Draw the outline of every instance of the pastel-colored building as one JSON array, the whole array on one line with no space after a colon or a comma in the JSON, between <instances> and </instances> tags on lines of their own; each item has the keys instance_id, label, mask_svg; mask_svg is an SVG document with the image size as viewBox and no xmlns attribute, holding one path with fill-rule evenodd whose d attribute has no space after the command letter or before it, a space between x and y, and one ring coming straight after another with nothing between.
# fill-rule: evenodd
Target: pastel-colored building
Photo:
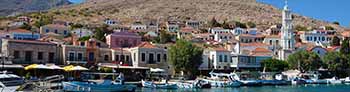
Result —
<instances>
[{"instance_id":1,"label":"pastel-colored building","mask_svg":"<svg viewBox=\"0 0 350 92\"><path fill-rule=\"evenodd\" d=\"M168 69L169 67L169 66L167 62L167 50L163 48L159 47L156 46L148 42L144 42L139 45L133 48L130 48L129 50L131 54L131 58L133 62L132 63L134 67L146 67L157 68Z\"/></svg>"},{"instance_id":2,"label":"pastel-colored building","mask_svg":"<svg viewBox=\"0 0 350 92\"><path fill-rule=\"evenodd\" d=\"M141 35L140 37L137 33L125 32L116 32L106 36L106 42L109 46L111 48L129 47L134 47L140 44L141 44Z\"/></svg>"},{"instance_id":3,"label":"pastel-colored building","mask_svg":"<svg viewBox=\"0 0 350 92\"><path fill-rule=\"evenodd\" d=\"M41 27L40 28L40 34L54 33L57 34L65 36L69 35L70 30L69 29L68 27L64 25L54 24L47 24L49 25L45 25Z\"/></svg>"}]
</instances>

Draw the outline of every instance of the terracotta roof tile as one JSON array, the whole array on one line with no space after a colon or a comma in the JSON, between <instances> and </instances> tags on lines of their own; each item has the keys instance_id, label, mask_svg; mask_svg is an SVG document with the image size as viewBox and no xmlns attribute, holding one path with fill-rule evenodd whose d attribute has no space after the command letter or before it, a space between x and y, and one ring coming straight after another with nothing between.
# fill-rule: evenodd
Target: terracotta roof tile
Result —
<instances>
[{"instance_id":1,"label":"terracotta roof tile","mask_svg":"<svg viewBox=\"0 0 350 92\"><path fill-rule=\"evenodd\" d=\"M269 45L264 43L260 43L254 42L256 43L240 43L240 46L269 46Z\"/></svg>"},{"instance_id":2,"label":"terracotta roof tile","mask_svg":"<svg viewBox=\"0 0 350 92\"><path fill-rule=\"evenodd\" d=\"M136 47L143 48L159 48L154 45L148 42L142 42L141 44Z\"/></svg>"},{"instance_id":3,"label":"terracotta roof tile","mask_svg":"<svg viewBox=\"0 0 350 92\"><path fill-rule=\"evenodd\" d=\"M13 42L26 43L30 43L39 44L43 44L54 45L54 43L47 42L43 41L35 40L16 40L12 39L8 41Z\"/></svg>"}]
</instances>

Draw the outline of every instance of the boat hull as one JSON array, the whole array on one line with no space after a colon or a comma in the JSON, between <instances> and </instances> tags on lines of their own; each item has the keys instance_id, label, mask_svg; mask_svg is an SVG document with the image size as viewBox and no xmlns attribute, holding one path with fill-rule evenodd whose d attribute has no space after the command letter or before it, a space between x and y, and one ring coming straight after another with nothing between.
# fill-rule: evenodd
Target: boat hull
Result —
<instances>
[{"instance_id":1,"label":"boat hull","mask_svg":"<svg viewBox=\"0 0 350 92\"><path fill-rule=\"evenodd\" d=\"M11 86L9 87L3 87L5 88L1 87L0 89L0 92L18 92L16 90L21 86Z\"/></svg>"},{"instance_id":2,"label":"boat hull","mask_svg":"<svg viewBox=\"0 0 350 92\"><path fill-rule=\"evenodd\" d=\"M108 85L94 84L86 82L62 82L63 86L63 90L66 91L83 92L88 92L86 91L93 92L134 92L136 90L136 86L134 85L128 85L114 84Z\"/></svg>"},{"instance_id":3,"label":"boat hull","mask_svg":"<svg viewBox=\"0 0 350 92\"><path fill-rule=\"evenodd\" d=\"M176 89L179 87L175 84L171 84L167 83L157 84L150 81L143 81L142 79L142 86L147 88L151 88L164 89Z\"/></svg>"}]
</instances>

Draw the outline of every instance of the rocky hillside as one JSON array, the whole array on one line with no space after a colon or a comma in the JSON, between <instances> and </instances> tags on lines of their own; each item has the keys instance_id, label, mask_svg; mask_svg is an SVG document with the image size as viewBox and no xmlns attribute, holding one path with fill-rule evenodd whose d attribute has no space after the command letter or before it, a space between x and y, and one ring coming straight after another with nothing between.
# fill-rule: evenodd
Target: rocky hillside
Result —
<instances>
[{"instance_id":1,"label":"rocky hillside","mask_svg":"<svg viewBox=\"0 0 350 92\"><path fill-rule=\"evenodd\" d=\"M53 9L48 12L48 14L58 20L63 20L70 21L78 23L87 24L101 24L105 18L117 19L123 22L130 22L136 19L156 19L160 18L162 20L173 18L181 20L192 19L199 20L203 22L206 22L210 20L214 17L220 21L234 21L247 22L251 21L257 24L259 28L266 28L272 25L281 23L281 10L270 5L257 2L254 0L87 0L86 2L81 4L75 5L68 5L57 9ZM314 19L303 16L294 13L294 24L299 25L311 27L326 26L330 25L338 29L342 30L343 28L333 24L327 22ZM39 0L24 0L27 1L41 1ZM48 0L51 1L57 1L55 0ZM63 2L65 1L59 0ZM13 0L18 1L20 0Z\"/></svg>"},{"instance_id":2,"label":"rocky hillside","mask_svg":"<svg viewBox=\"0 0 350 92\"><path fill-rule=\"evenodd\" d=\"M67 0L0 0L0 16L5 16L18 13L28 12L41 11L51 9L52 7L56 7L58 6L72 4Z\"/></svg>"}]
</instances>

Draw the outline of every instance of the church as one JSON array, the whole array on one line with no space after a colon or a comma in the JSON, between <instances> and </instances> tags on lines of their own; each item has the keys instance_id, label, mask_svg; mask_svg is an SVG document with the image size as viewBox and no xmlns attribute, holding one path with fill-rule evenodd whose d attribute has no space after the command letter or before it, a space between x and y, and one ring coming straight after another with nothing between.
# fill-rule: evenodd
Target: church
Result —
<instances>
[{"instance_id":1,"label":"church","mask_svg":"<svg viewBox=\"0 0 350 92\"><path fill-rule=\"evenodd\" d=\"M293 31L293 23L292 15L291 11L288 6L287 1L283 9L282 16L282 24L280 40L281 41L280 44L281 47L278 52L278 59L282 60L286 60L290 54L291 54L296 51L295 47L295 43L296 43L295 39L295 35Z\"/></svg>"}]
</instances>

